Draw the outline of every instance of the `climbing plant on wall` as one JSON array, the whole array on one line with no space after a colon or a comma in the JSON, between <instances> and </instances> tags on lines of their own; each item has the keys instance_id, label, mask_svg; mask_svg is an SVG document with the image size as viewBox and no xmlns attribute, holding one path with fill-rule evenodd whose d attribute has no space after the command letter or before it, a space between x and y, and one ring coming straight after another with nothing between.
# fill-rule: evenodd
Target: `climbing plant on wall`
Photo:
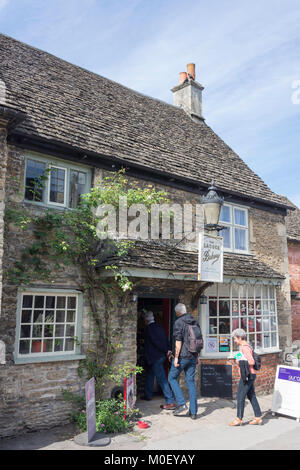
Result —
<instances>
[{"instance_id":1,"label":"climbing plant on wall","mask_svg":"<svg viewBox=\"0 0 300 470\"><path fill-rule=\"evenodd\" d=\"M110 204L118 213L120 197L126 197L128 206L135 204L143 204L149 212L152 204L167 202L167 194L163 191L157 191L151 184L142 188L136 183L129 183L124 171L122 170L104 178L101 184L92 188L89 193L82 196L77 208L62 210L43 208L33 210L8 201L6 213L7 226L13 222L20 231L24 231L32 235L15 263L6 273L7 281L20 286L25 286L37 281L55 282L58 273L62 272L70 266L78 272L77 281L79 289L85 293L94 325L95 347L90 347L85 365L88 377L95 376L100 389L104 377L112 374L111 365L118 346L112 340L110 325L111 314L118 305L125 302L132 287L131 281L121 271L116 263L112 264L111 259L115 260L127 253L134 244L131 240L121 239L99 238L99 223L104 219L96 213L99 205ZM103 278L100 274L101 268L109 271L112 276ZM40 192L47 175L43 175L43 180L36 183ZM104 295L105 303L101 309L98 294Z\"/></svg>"}]
</instances>

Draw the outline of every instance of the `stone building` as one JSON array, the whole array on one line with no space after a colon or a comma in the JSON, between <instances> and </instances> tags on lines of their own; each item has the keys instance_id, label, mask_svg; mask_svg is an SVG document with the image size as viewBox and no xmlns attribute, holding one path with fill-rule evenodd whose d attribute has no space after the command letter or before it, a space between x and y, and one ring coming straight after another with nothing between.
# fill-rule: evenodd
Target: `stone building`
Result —
<instances>
[{"instance_id":1,"label":"stone building","mask_svg":"<svg viewBox=\"0 0 300 470\"><path fill-rule=\"evenodd\" d=\"M287 230L288 248L289 267L290 275L291 305L292 317L292 341L297 341L300 346L300 211L295 205L293 211L289 209L286 219Z\"/></svg>"},{"instance_id":2,"label":"stone building","mask_svg":"<svg viewBox=\"0 0 300 470\"><path fill-rule=\"evenodd\" d=\"M74 207L80 195L102 180L104 174L125 167L130 180L138 181L141 186L151 184L167 192L172 203L197 205L213 179L224 200L220 222L228 228L224 232L224 283L208 284L197 279L197 245L182 240L176 244L154 241L139 241L128 255L118 260L121 268L133 280L137 301L116 309L112 321L124 344L116 360L138 362L142 354L141 312L145 309L152 309L172 341L175 302L182 301L201 323L205 342L198 378L199 393L223 394L218 388L217 372L225 374L234 397L237 384L237 370L228 359L235 348L229 334L236 327L244 327L252 344L262 353L262 367L257 380L257 391L269 392L273 387L275 369L285 348L291 345L291 310L285 217L290 205L268 187L213 131L204 121L202 109L202 86L196 80L194 67L180 74L180 83L173 88L174 106L146 96L6 36L0 34L0 149L1 165L0 188L0 283L1 295L0 338L6 345L6 363L0 365L0 436L12 435L27 429L39 429L66 422L69 418L70 406L62 399L61 388L82 391L83 384L77 373L78 366L85 355L91 329L86 298L78 289L77 274L72 267L63 273L58 273L54 284L48 285L38 279L26 289L9 284L4 273L18 257L30 234L21 233L13 224L4 223L5 204L8 200L39 213L46 208L60 210ZM39 200L35 200L27 187L51 165L52 172ZM201 211L198 223L203 231L204 220ZM72 340L75 335L82 341L80 346ZM50 332L47 322L55 327Z\"/></svg>"}]
</instances>

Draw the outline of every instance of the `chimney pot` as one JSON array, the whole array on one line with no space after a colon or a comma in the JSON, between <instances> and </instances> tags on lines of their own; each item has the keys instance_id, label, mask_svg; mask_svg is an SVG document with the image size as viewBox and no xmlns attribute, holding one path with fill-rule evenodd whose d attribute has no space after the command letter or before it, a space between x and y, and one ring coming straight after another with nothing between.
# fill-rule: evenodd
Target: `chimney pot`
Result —
<instances>
[{"instance_id":1,"label":"chimney pot","mask_svg":"<svg viewBox=\"0 0 300 470\"><path fill-rule=\"evenodd\" d=\"M195 80L195 65L194 63L191 63L187 64L187 75L191 74L190 75L194 78L192 79Z\"/></svg>"},{"instance_id":2,"label":"chimney pot","mask_svg":"<svg viewBox=\"0 0 300 470\"><path fill-rule=\"evenodd\" d=\"M179 77L179 82L180 84L184 82L187 78L187 72L180 72Z\"/></svg>"}]
</instances>

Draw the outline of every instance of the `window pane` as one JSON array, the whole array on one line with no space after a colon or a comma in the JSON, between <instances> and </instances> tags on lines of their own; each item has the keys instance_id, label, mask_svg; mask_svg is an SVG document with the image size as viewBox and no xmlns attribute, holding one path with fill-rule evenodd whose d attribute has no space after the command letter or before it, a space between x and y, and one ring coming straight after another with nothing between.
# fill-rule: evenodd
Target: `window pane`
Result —
<instances>
[{"instance_id":1,"label":"window pane","mask_svg":"<svg viewBox=\"0 0 300 470\"><path fill-rule=\"evenodd\" d=\"M74 311L68 311L67 314L67 322L73 323L75 322L76 312Z\"/></svg>"},{"instance_id":2,"label":"window pane","mask_svg":"<svg viewBox=\"0 0 300 470\"><path fill-rule=\"evenodd\" d=\"M65 351L72 351L74 350L75 342L73 339L66 339L65 346Z\"/></svg>"},{"instance_id":3,"label":"window pane","mask_svg":"<svg viewBox=\"0 0 300 470\"><path fill-rule=\"evenodd\" d=\"M30 350L30 341L26 341L22 340L24 341L20 341L19 353L22 354L29 354Z\"/></svg>"},{"instance_id":4,"label":"window pane","mask_svg":"<svg viewBox=\"0 0 300 470\"><path fill-rule=\"evenodd\" d=\"M53 323L54 321L54 310L46 310L45 315L45 323Z\"/></svg>"},{"instance_id":5,"label":"window pane","mask_svg":"<svg viewBox=\"0 0 300 470\"><path fill-rule=\"evenodd\" d=\"M234 223L237 225L246 226L246 213L245 211L240 209L234 208Z\"/></svg>"},{"instance_id":6,"label":"window pane","mask_svg":"<svg viewBox=\"0 0 300 470\"><path fill-rule=\"evenodd\" d=\"M230 318L221 318L219 321L219 333L224 334L229 334L230 332Z\"/></svg>"},{"instance_id":7,"label":"window pane","mask_svg":"<svg viewBox=\"0 0 300 470\"><path fill-rule=\"evenodd\" d=\"M248 320L248 331L250 332L254 332L255 330L255 318L253 317L249 317Z\"/></svg>"},{"instance_id":8,"label":"window pane","mask_svg":"<svg viewBox=\"0 0 300 470\"><path fill-rule=\"evenodd\" d=\"M254 313L254 302L253 300L249 300L248 303L248 315L253 315Z\"/></svg>"},{"instance_id":9,"label":"window pane","mask_svg":"<svg viewBox=\"0 0 300 470\"><path fill-rule=\"evenodd\" d=\"M56 352L63 351L64 344L64 340L62 339L55 339L54 347L54 351Z\"/></svg>"},{"instance_id":10,"label":"window pane","mask_svg":"<svg viewBox=\"0 0 300 470\"><path fill-rule=\"evenodd\" d=\"M75 331L75 330L74 326L70 325L66 325L66 336L69 336L74 337Z\"/></svg>"},{"instance_id":11,"label":"window pane","mask_svg":"<svg viewBox=\"0 0 300 470\"><path fill-rule=\"evenodd\" d=\"M231 211L229 206L222 205L221 211L219 219L222 223L223 222L231 223Z\"/></svg>"},{"instance_id":12,"label":"window pane","mask_svg":"<svg viewBox=\"0 0 300 470\"><path fill-rule=\"evenodd\" d=\"M209 301L209 315L212 316L216 316L217 314L217 302L215 301Z\"/></svg>"},{"instance_id":13,"label":"window pane","mask_svg":"<svg viewBox=\"0 0 300 470\"><path fill-rule=\"evenodd\" d=\"M69 203L69 207L72 208L76 208L80 200L80 195L85 193L86 185L86 174L82 172L74 170L71 170L70 172Z\"/></svg>"},{"instance_id":14,"label":"window pane","mask_svg":"<svg viewBox=\"0 0 300 470\"><path fill-rule=\"evenodd\" d=\"M39 310L34 310L33 321L35 323L43 323L43 311Z\"/></svg>"},{"instance_id":15,"label":"window pane","mask_svg":"<svg viewBox=\"0 0 300 470\"><path fill-rule=\"evenodd\" d=\"M271 312L275 312L275 301L271 300L273 301L270 301L270 310Z\"/></svg>"},{"instance_id":16,"label":"window pane","mask_svg":"<svg viewBox=\"0 0 300 470\"><path fill-rule=\"evenodd\" d=\"M219 302L219 315L222 316L230 316L230 301L228 300L222 300L220 301Z\"/></svg>"},{"instance_id":17,"label":"window pane","mask_svg":"<svg viewBox=\"0 0 300 470\"><path fill-rule=\"evenodd\" d=\"M256 330L257 332L261 332L262 330L262 319L260 318L256 318Z\"/></svg>"},{"instance_id":18,"label":"window pane","mask_svg":"<svg viewBox=\"0 0 300 470\"><path fill-rule=\"evenodd\" d=\"M46 299L46 308L55 308L55 296L47 296Z\"/></svg>"},{"instance_id":19,"label":"window pane","mask_svg":"<svg viewBox=\"0 0 300 470\"><path fill-rule=\"evenodd\" d=\"M263 347L262 342L262 335L260 334L259 333L256 337L257 346L258 348L262 348Z\"/></svg>"},{"instance_id":20,"label":"window pane","mask_svg":"<svg viewBox=\"0 0 300 470\"><path fill-rule=\"evenodd\" d=\"M44 328L44 337L53 337L54 330L54 326L52 325L45 325Z\"/></svg>"},{"instance_id":21,"label":"window pane","mask_svg":"<svg viewBox=\"0 0 300 470\"><path fill-rule=\"evenodd\" d=\"M43 308L44 306L44 296L35 296L35 300L34 307L37 308Z\"/></svg>"},{"instance_id":22,"label":"window pane","mask_svg":"<svg viewBox=\"0 0 300 470\"><path fill-rule=\"evenodd\" d=\"M63 297L59 296L58 298L57 296L57 308L61 309L65 308L66 298L67 297Z\"/></svg>"},{"instance_id":23,"label":"window pane","mask_svg":"<svg viewBox=\"0 0 300 470\"><path fill-rule=\"evenodd\" d=\"M65 321L65 311L57 310L56 313L56 323L64 323Z\"/></svg>"},{"instance_id":24,"label":"window pane","mask_svg":"<svg viewBox=\"0 0 300 470\"><path fill-rule=\"evenodd\" d=\"M270 299L274 299L275 297L275 291L274 287L271 287L270 285L269 290L269 295Z\"/></svg>"},{"instance_id":25,"label":"window pane","mask_svg":"<svg viewBox=\"0 0 300 470\"><path fill-rule=\"evenodd\" d=\"M42 325L34 325L32 331L32 337L37 338L42 338L42 327L43 329Z\"/></svg>"},{"instance_id":26,"label":"window pane","mask_svg":"<svg viewBox=\"0 0 300 470\"><path fill-rule=\"evenodd\" d=\"M277 345L277 335L276 333L272 333L271 336L271 345L272 347L276 347Z\"/></svg>"},{"instance_id":27,"label":"window pane","mask_svg":"<svg viewBox=\"0 0 300 470\"><path fill-rule=\"evenodd\" d=\"M228 227L225 229L220 231L220 236L223 237L223 244L224 248L231 248L231 229L232 228Z\"/></svg>"},{"instance_id":28,"label":"window pane","mask_svg":"<svg viewBox=\"0 0 300 470\"><path fill-rule=\"evenodd\" d=\"M31 314L32 314L31 310L25 310L23 311L22 312L21 323L31 323Z\"/></svg>"},{"instance_id":29,"label":"window pane","mask_svg":"<svg viewBox=\"0 0 300 470\"><path fill-rule=\"evenodd\" d=\"M239 302L237 300L233 300L232 303L232 316L239 316Z\"/></svg>"},{"instance_id":30,"label":"window pane","mask_svg":"<svg viewBox=\"0 0 300 470\"><path fill-rule=\"evenodd\" d=\"M246 300L242 300L241 302L240 300L240 314L241 316L245 316L247 315L246 304Z\"/></svg>"},{"instance_id":31,"label":"window pane","mask_svg":"<svg viewBox=\"0 0 300 470\"><path fill-rule=\"evenodd\" d=\"M270 334L264 334L264 348L269 348L270 346Z\"/></svg>"},{"instance_id":32,"label":"window pane","mask_svg":"<svg viewBox=\"0 0 300 470\"><path fill-rule=\"evenodd\" d=\"M44 179L45 164L37 161L28 159L26 165L25 188L25 199L31 201L43 201Z\"/></svg>"},{"instance_id":33,"label":"window pane","mask_svg":"<svg viewBox=\"0 0 300 470\"><path fill-rule=\"evenodd\" d=\"M67 308L70 309L76 309L76 297L68 297L68 303Z\"/></svg>"},{"instance_id":34,"label":"window pane","mask_svg":"<svg viewBox=\"0 0 300 470\"><path fill-rule=\"evenodd\" d=\"M64 204L65 180L65 172L66 170L53 167L52 168L50 174L50 202L52 202L60 204Z\"/></svg>"},{"instance_id":35,"label":"window pane","mask_svg":"<svg viewBox=\"0 0 300 470\"><path fill-rule=\"evenodd\" d=\"M276 331L277 327L277 321L276 317L271 317L271 331Z\"/></svg>"},{"instance_id":36,"label":"window pane","mask_svg":"<svg viewBox=\"0 0 300 470\"><path fill-rule=\"evenodd\" d=\"M65 325L56 325L55 328L55 337L64 337Z\"/></svg>"},{"instance_id":37,"label":"window pane","mask_svg":"<svg viewBox=\"0 0 300 470\"><path fill-rule=\"evenodd\" d=\"M246 231L243 229L239 229L235 228L234 230L235 234L235 249L240 250L246 250Z\"/></svg>"},{"instance_id":38,"label":"window pane","mask_svg":"<svg viewBox=\"0 0 300 470\"><path fill-rule=\"evenodd\" d=\"M215 318L210 318L209 321L209 334L216 334L217 332L217 319Z\"/></svg>"},{"instance_id":39,"label":"window pane","mask_svg":"<svg viewBox=\"0 0 300 470\"><path fill-rule=\"evenodd\" d=\"M269 332L270 330L270 319L268 318L263 318L263 330Z\"/></svg>"},{"instance_id":40,"label":"window pane","mask_svg":"<svg viewBox=\"0 0 300 470\"><path fill-rule=\"evenodd\" d=\"M21 329L20 337L23 338L30 338L31 328L31 326L22 326Z\"/></svg>"},{"instance_id":41,"label":"window pane","mask_svg":"<svg viewBox=\"0 0 300 470\"><path fill-rule=\"evenodd\" d=\"M44 351L47 352L52 352L53 350L53 341L52 339L50 340L45 340L44 343Z\"/></svg>"},{"instance_id":42,"label":"window pane","mask_svg":"<svg viewBox=\"0 0 300 470\"><path fill-rule=\"evenodd\" d=\"M248 323L246 318L242 318L241 321L241 328L247 332L248 328L248 324L246 323Z\"/></svg>"},{"instance_id":43,"label":"window pane","mask_svg":"<svg viewBox=\"0 0 300 470\"><path fill-rule=\"evenodd\" d=\"M31 295L24 295L23 298L23 305L22 303L23 308L32 308L33 296Z\"/></svg>"}]
</instances>

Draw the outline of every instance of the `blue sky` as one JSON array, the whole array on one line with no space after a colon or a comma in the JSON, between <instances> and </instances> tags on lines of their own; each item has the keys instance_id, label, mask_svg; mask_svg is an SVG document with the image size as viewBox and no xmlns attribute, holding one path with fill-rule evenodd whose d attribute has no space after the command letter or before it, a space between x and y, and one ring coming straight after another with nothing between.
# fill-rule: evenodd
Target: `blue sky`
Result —
<instances>
[{"instance_id":1,"label":"blue sky","mask_svg":"<svg viewBox=\"0 0 300 470\"><path fill-rule=\"evenodd\" d=\"M285 195L300 207L300 0L210 0L92 0L0 0L0 31L8 35L153 97L172 103L171 88L178 82L179 72L184 71L188 62L196 63L196 79L204 85L203 100L203 113L206 121L275 192Z\"/></svg>"}]
</instances>

